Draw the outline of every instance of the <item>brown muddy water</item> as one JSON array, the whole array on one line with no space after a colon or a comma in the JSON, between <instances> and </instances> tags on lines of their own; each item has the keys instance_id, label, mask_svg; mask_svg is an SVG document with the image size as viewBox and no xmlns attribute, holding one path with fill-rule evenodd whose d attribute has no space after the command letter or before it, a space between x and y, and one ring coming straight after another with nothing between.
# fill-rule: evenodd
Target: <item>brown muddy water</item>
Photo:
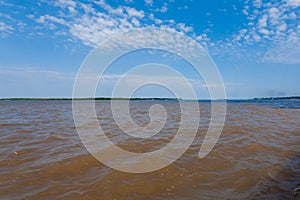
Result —
<instances>
[{"instance_id":1,"label":"brown muddy water","mask_svg":"<svg viewBox=\"0 0 300 200\"><path fill-rule=\"evenodd\" d=\"M175 162L167 167L155 172L140 174L133 174L116 171L102 164L87 152L76 131L72 115L72 101L35 101L0 101L0 199L102 199L237 199L300 199L299 196L294 196L293 189L300 186L300 117L299 100L294 107L288 102L268 101L246 102L228 102L226 122L221 136L213 151L206 157L200 160L198 153L210 119L210 102L199 102L201 117L197 136L189 149ZM179 106L178 102L148 101L133 101L130 105L132 117L138 125L144 126L149 123L148 111L151 105L159 103L166 108L168 116L167 121L161 132L149 139L141 139L131 138L120 130L112 118L109 101L97 101L96 106L100 124L105 132L115 144L127 150L135 152L146 152L161 148L176 134L180 118Z\"/></svg>"}]
</instances>

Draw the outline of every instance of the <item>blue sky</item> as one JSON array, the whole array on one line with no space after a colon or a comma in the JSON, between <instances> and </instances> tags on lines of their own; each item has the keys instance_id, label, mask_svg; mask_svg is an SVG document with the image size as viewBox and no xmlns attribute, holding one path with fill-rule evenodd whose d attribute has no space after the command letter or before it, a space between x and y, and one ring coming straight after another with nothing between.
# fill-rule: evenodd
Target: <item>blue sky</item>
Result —
<instances>
[{"instance_id":1,"label":"blue sky","mask_svg":"<svg viewBox=\"0 0 300 200\"><path fill-rule=\"evenodd\" d=\"M76 74L82 62L92 49L102 41L117 33L143 27L169 28L181 32L197 41L207 50L219 69L224 81L228 98L247 98L267 96L279 96L300 95L300 0L266 1L257 0L251 1L231 1L171 0L167 1L147 0L126 0L94 1L56 0L52 1L40 0L25 1L9 0L0 0L0 98L9 97L71 97ZM113 79L112 84L131 62L130 57L122 61L123 65L117 62L109 77ZM188 78L193 77L192 70L186 65L175 60L168 62L181 72L187 74ZM149 88L136 93L141 96L168 96L168 92ZM109 84L96 94L102 96L109 96ZM207 98L207 94L203 90L202 86L194 88L199 91L199 98ZM141 61L148 61L150 56L142 53L137 56Z\"/></svg>"}]
</instances>

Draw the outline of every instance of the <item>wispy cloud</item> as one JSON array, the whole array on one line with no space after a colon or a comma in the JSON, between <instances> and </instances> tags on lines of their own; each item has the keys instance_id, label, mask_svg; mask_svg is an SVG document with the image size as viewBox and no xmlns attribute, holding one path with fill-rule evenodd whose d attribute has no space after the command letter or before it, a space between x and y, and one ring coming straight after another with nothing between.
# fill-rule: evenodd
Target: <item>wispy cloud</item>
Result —
<instances>
[{"instance_id":1,"label":"wispy cloud","mask_svg":"<svg viewBox=\"0 0 300 200\"><path fill-rule=\"evenodd\" d=\"M291 64L300 63L300 61L296 55L300 50L300 29L299 17L295 9L300 6L300 0L288 0L280 2L270 2L264 3L260 0L255 1L245 1L244 14L247 16L248 22L247 26L240 30L237 34L233 34L233 39L227 39L233 41L229 43L232 47L237 46L243 46L243 48L251 48L253 45L255 49L258 44L264 52L262 52L261 57L255 57L262 62L282 63Z\"/></svg>"},{"instance_id":2,"label":"wispy cloud","mask_svg":"<svg viewBox=\"0 0 300 200\"><path fill-rule=\"evenodd\" d=\"M14 28L12 26L8 25L5 23L0 21L0 33L1 37L5 37L13 32Z\"/></svg>"},{"instance_id":3,"label":"wispy cloud","mask_svg":"<svg viewBox=\"0 0 300 200\"><path fill-rule=\"evenodd\" d=\"M168 11L168 4L167 3L163 3L162 7L160 8L155 9L156 12L159 12L164 13Z\"/></svg>"},{"instance_id":4,"label":"wispy cloud","mask_svg":"<svg viewBox=\"0 0 300 200\"><path fill-rule=\"evenodd\" d=\"M41 77L41 79L54 78L60 79L65 77L65 78L70 76L70 74L67 76L61 72L52 70L45 70L28 67L17 68L7 67L1 67L0 70L0 75L3 76L14 76L26 78L32 78L37 79L37 77ZM74 76L73 74L72 76Z\"/></svg>"},{"instance_id":5,"label":"wispy cloud","mask_svg":"<svg viewBox=\"0 0 300 200\"><path fill-rule=\"evenodd\" d=\"M234 4L232 10L245 16L246 20L238 31L234 31L223 38L211 38L211 34L214 29L215 22L209 22L209 26L202 30L194 28L192 24L188 24L183 21L175 21L172 17L168 18L162 15L172 9L173 1L157 3L152 0L144 0L147 9L144 10L134 7L132 0L127 0L125 4L114 6L103 0L82 2L73 0L59 0L51 1L39 0L39 5L46 4L50 7L54 8L49 13L45 12L32 12L32 14L27 14L27 18L15 20L7 13L0 13L0 31L1 37L5 37L15 32L22 31L26 32L32 39L35 36L44 36L51 33L51 37L64 35L70 37L66 40L79 41L90 47L94 47L104 40L118 33L123 32L142 27L149 27L168 28L173 29L188 35L199 42L203 46L209 50L212 55L220 54L221 51L235 52L239 53L238 57L246 57L255 49L260 51L256 54L252 55L258 62L291 63L299 63L298 58L293 56L300 51L300 31L299 14L300 0L271 1L267 2L259 0L249 1L244 1L244 5L240 11ZM17 6L0 1L0 4L7 7ZM28 26L27 19L33 20L36 24ZM185 5L186 10L190 8L190 6ZM222 8L218 12L226 12ZM47 33L47 29L54 32ZM212 15L210 11L207 15ZM245 51L247 55L242 55Z\"/></svg>"},{"instance_id":6,"label":"wispy cloud","mask_svg":"<svg viewBox=\"0 0 300 200\"><path fill-rule=\"evenodd\" d=\"M145 0L145 3L150 6L153 6L153 0Z\"/></svg>"},{"instance_id":7,"label":"wispy cloud","mask_svg":"<svg viewBox=\"0 0 300 200\"><path fill-rule=\"evenodd\" d=\"M29 15L28 17L45 26L51 29L58 29L57 24L65 27L73 37L82 41L86 45L93 47L98 45L102 41L120 32L126 32L134 28L147 27L151 27L170 28L183 33L193 33L192 35L196 40L196 38L202 42L202 37L198 37L198 35L193 32L193 28L183 23L177 23L171 19L163 20L155 17L153 13L149 13L149 18L146 15L145 11L136 9L136 8L125 5L120 5L117 7L113 7L103 0L92 2L94 3L77 3L71 0L57 0L52 5L61 9L75 10L77 11L81 10L81 12L75 13L74 12L70 13L62 10L60 15L56 16L48 14L37 16ZM159 12L167 12L167 5L165 2L159 10ZM103 10L95 9L95 6L100 6ZM147 4L151 5L153 2L147 0ZM62 32L61 29L56 31ZM149 23L149 20L153 22Z\"/></svg>"},{"instance_id":8,"label":"wispy cloud","mask_svg":"<svg viewBox=\"0 0 300 200\"><path fill-rule=\"evenodd\" d=\"M61 18L57 18L57 17L46 14L46 15L41 16L37 19L35 20L39 23L43 23L52 22L60 24L65 25L67 24L65 20Z\"/></svg>"},{"instance_id":9,"label":"wispy cloud","mask_svg":"<svg viewBox=\"0 0 300 200\"><path fill-rule=\"evenodd\" d=\"M285 0L286 4L289 6L296 7L300 7L300 1L298 0Z\"/></svg>"}]
</instances>

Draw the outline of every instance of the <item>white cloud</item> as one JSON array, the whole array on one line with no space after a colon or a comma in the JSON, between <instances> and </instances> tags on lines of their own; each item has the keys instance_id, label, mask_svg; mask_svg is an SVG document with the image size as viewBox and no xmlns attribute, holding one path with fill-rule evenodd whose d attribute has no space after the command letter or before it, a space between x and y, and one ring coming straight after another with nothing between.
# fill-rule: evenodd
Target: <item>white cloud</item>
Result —
<instances>
[{"instance_id":1,"label":"white cloud","mask_svg":"<svg viewBox=\"0 0 300 200\"><path fill-rule=\"evenodd\" d=\"M164 4L161 9L160 11L163 13L165 13L168 9L166 4Z\"/></svg>"},{"instance_id":2,"label":"white cloud","mask_svg":"<svg viewBox=\"0 0 300 200\"><path fill-rule=\"evenodd\" d=\"M0 31L9 32L13 30L15 29L11 26L9 25L8 25L3 22L0 21Z\"/></svg>"},{"instance_id":3,"label":"white cloud","mask_svg":"<svg viewBox=\"0 0 300 200\"><path fill-rule=\"evenodd\" d=\"M260 41L261 37L259 35L255 34L254 33L253 37L256 42L259 41Z\"/></svg>"},{"instance_id":4,"label":"white cloud","mask_svg":"<svg viewBox=\"0 0 300 200\"><path fill-rule=\"evenodd\" d=\"M140 26L140 22L135 18L132 18L131 22L135 27L139 27Z\"/></svg>"},{"instance_id":5,"label":"white cloud","mask_svg":"<svg viewBox=\"0 0 300 200\"><path fill-rule=\"evenodd\" d=\"M153 13L150 13L149 15L149 19L152 20L156 19L155 18Z\"/></svg>"},{"instance_id":6,"label":"white cloud","mask_svg":"<svg viewBox=\"0 0 300 200\"><path fill-rule=\"evenodd\" d=\"M300 5L300 0L285 0L286 4L289 6L295 7L299 7Z\"/></svg>"},{"instance_id":7,"label":"white cloud","mask_svg":"<svg viewBox=\"0 0 300 200\"><path fill-rule=\"evenodd\" d=\"M270 31L269 30L265 28L261 28L260 30L259 28L259 32L265 35L269 35L270 33Z\"/></svg>"},{"instance_id":8,"label":"white cloud","mask_svg":"<svg viewBox=\"0 0 300 200\"><path fill-rule=\"evenodd\" d=\"M12 7L14 5L3 1L0 1L0 5L7 6L8 7Z\"/></svg>"},{"instance_id":9,"label":"white cloud","mask_svg":"<svg viewBox=\"0 0 300 200\"><path fill-rule=\"evenodd\" d=\"M94 8L93 9L92 5L88 4L80 3L80 7L83 8L85 14L86 13L95 13L96 12Z\"/></svg>"},{"instance_id":10,"label":"white cloud","mask_svg":"<svg viewBox=\"0 0 300 200\"><path fill-rule=\"evenodd\" d=\"M192 32L193 30L193 28L185 25L184 23L178 23L177 26L179 29L180 30L186 33L188 32Z\"/></svg>"},{"instance_id":11,"label":"white cloud","mask_svg":"<svg viewBox=\"0 0 300 200\"><path fill-rule=\"evenodd\" d=\"M128 13L129 17L134 17L143 18L144 16L144 11L141 10L139 11L134 8L129 7L125 7L126 12Z\"/></svg>"},{"instance_id":12,"label":"white cloud","mask_svg":"<svg viewBox=\"0 0 300 200\"><path fill-rule=\"evenodd\" d=\"M254 0L253 5L255 6L253 7L260 8L262 5L262 1L260 0Z\"/></svg>"},{"instance_id":13,"label":"white cloud","mask_svg":"<svg viewBox=\"0 0 300 200\"><path fill-rule=\"evenodd\" d=\"M159 25L163 23L163 20L158 19L154 19L156 25Z\"/></svg>"},{"instance_id":14,"label":"white cloud","mask_svg":"<svg viewBox=\"0 0 300 200\"><path fill-rule=\"evenodd\" d=\"M68 7L69 12L74 13L78 12L77 11L74 7Z\"/></svg>"},{"instance_id":15,"label":"white cloud","mask_svg":"<svg viewBox=\"0 0 300 200\"><path fill-rule=\"evenodd\" d=\"M248 21L247 26L242 28L237 34L233 34L227 41L231 41L225 45L235 48L239 46L241 48L237 51L241 52L243 47L247 51L251 51L251 48L255 49L259 45L261 50L253 55L254 59L264 62L278 62L291 64L299 61L295 53L299 50L299 40L294 38L300 38L300 32L296 30L299 23L298 17L294 8L300 5L300 0L290 0L270 2L263 2L259 0L254 1L245 1L245 7L247 13L244 12Z\"/></svg>"},{"instance_id":16,"label":"white cloud","mask_svg":"<svg viewBox=\"0 0 300 200\"><path fill-rule=\"evenodd\" d=\"M190 34L195 38L199 35L193 33L193 27L183 23L178 23L171 19L161 19L148 12L138 9L127 4L123 5L113 6L109 4L104 0L82 2L74 0L61 0L49 1L41 0L37 3L42 7L44 3L55 7L51 13L44 13L41 15L37 15L38 12L33 12L33 14L27 14L25 20L37 22L31 26L31 22L25 24L17 21L8 23L0 22L0 31L5 32L12 31L18 25L18 31L30 28L27 34L27 37L32 38L39 36L47 37L48 36L55 37L59 35L70 36L66 39L73 42L80 41L87 46L94 47L106 39L121 32L126 32L138 27L147 27L168 28L172 30ZM166 13L168 4L163 2L161 6L157 11ZM153 4L153 1L147 0L148 5ZM156 11L154 7L151 12ZM207 42L205 39L200 42ZM143 42L142 37L140 42Z\"/></svg>"},{"instance_id":17,"label":"white cloud","mask_svg":"<svg viewBox=\"0 0 300 200\"><path fill-rule=\"evenodd\" d=\"M109 14L96 12L87 13L83 16L76 19L73 24L70 25L70 31L72 35L79 39L83 41L83 43L90 46L94 46L98 44L105 39L109 37L122 31L127 31L132 28L139 26L139 22L135 16L137 14L132 14L133 19L130 19L124 15L119 17L111 17ZM110 10L114 8L109 7ZM113 13L118 13L117 11Z\"/></svg>"},{"instance_id":18,"label":"white cloud","mask_svg":"<svg viewBox=\"0 0 300 200\"><path fill-rule=\"evenodd\" d=\"M278 9L274 7L270 8L269 12L270 20L271 24L277 24L279 23L280 13Z\"/></svg>"},{"instance_id":19,"label":"white cloud","mask_svg":"<svg viewBox=\"0 0 300 200\"><path fill-rule=\"evenodd\" d=\"M39 23L47 23L45 22L49 21L57 23L64 25L66 25L67 24L65 20L61 18L57 18L57 17L46 14L47 15L40 16L36 21Z\"/></svg>"},{"instance_id":20,"label":"white cloud","mask_svg":"<svg viewBox=\"0 0 300 200\"><path fill-rule=\"evenodd\" d=\"M238 42L239 41L243 38L244 38L246 33L247 33L247 30L245 29L241 29L243 30L240 30L238 34L234 37L234 41Z\"/></svg>"},{"instance_id":21,"label":"white cloud","mask_svg":"<svg viewBox=\"0 0 300 200\"><path fill-rule=\"evenodd\" d=\"M137 27L151 27L170 28L183 33L193 33L193 28L183 23L176 23L173 19L163 20L155 17L153 13L150 13L148 18L145 17L145 12L129 6L123 6L113 7L102 0L96 1L90 4L75 2L71 0L58 0L53 5L64 9L59 11L64 13L56 16L47 14L37 17L28 14L28 17L37 21L37 22L46 26L50 29L54 29L58 32L61 32L65 35L68 30L73 38L81 40L85 45L94 47L104 40L120 32L125 32ZM67 8L70 9L70 7L84 12L71 13L63 11ZM159 12L166 12L167 8L167 4L165 2ZM103 7L103 10L95 9L95 5ZM63 26L59 31L58 29L59 24ZM149 24L149 20L153 20L153 24ZM197 38L197 34L193 34L193 38Z\"/></svg>"},{"instance_id":22,"label":"white cloud","mask_svg":"<svg viewBox=\"0 0 300 200\"><path fill-rule=\"evenodd\" d=\"M167 5L168 7L167 3L164 3L161 8L158 8L154 10L157 12L159 12L163 13L167 12L168 8Z\"/></svg>"},{"instance_id":23,"label":"white cloud","mask_svg":"<svg viewBox=\"0 0 300 200\"><path fill-rule=\"evenodd\" d=\"M147 5L152 6L153 4L153 0L145 0L145 2Z\"/></svg>"},{"instance_id":24,"label":"white cloud","mask_svg":"<svg viewBox=\"0 0 300 200\"><path fill-rule=\"evenodd\" d=\"M264 15L260 18L258 22L258 26L261 28L268 26L267 25L268 16L266 14Z\"/></svg>"},{"instance_id":25,"label":"white cloud","mask_svg":"<svg viewBox=\"0 0 300 200\"><path fill-rule=\"evenodd\" d=\"M270 48L280 47L282 50L284 45L292 52L296 49L298 40L294 39L300 37L299 25L299 12L300 0L289 0L269 2L265 2L261 0L245 1L241 11L237 10L237 12L245 14L247 19L245 26L225 39L220 39L220 41L211 41L209 37L211 33L207 30L196 34L192 26L172 19L158 18L162 14L157 13L157 17L152 13L135 8L128 4L125 5L113 6L109 4L104 0L81 2L74 0L56 0L46 2L50 5L54 6L58 9L50 13L44 13L40 16L36 16L37 12L27 15L28 18L23 22L19 19L13 19L4 13L0 14L1 19L0 24L0 36L4 36L17 31L22 31L29 27L28 36L33 37L36 35L47 35L47 30L54 30L50 33L52 36L59 35L71 35L70 40L82 41L86 45L94 47L105 39L123 31L128 31L136 27L153 27L170 28L189 35L198 41L206 48L214 49L226 46L229 48L250 48L260 46L262 51L256 54L263 55L263 52L267 52L263 60L270 61L272 57L276 63L278 60L275 55L281 53ZM150 8L150 12L161 12L163 13L168 11L168 1L155 8ZM30 19L39 22L31 26L25 21ZM153 6L153 0L144 0L146 5ZM14 5L4 5L4 1L0 1L1 5L8 6ZM133 0L126 0L127 4ZM269 56L272 52L275 56ZM282 61L286 56L279 59Z\"/></svg>"},{"instance_id":26,"label":"white cloud","mask_svg":"<svg viewBox=\"0 0 300 200\"><path fill-rule=\"evenodd\" d=\"M243 11L242 12L246 15L248 15L249 14L248 9L249 11L249 6L247 5L245 5Z\"/></svg>"},{"instance_id":27,"label":"white cloud","mask_svg":"<svg viewBox=\"0 0 300 200\"><path fill-rule=\"evenodd\" d=\"M197 42L198 41L205 49L209 49L207 48L209 43L210 43L210 39L206 33L204 33L198 36L195 36L194 34L194 36Z\"/></svg>"},{"instance_id":28,"label":"white cloud","mask_svg":"<svg viewBox=\"0 0 300 200\"><path fill-rule=\"evenodd\" d=\"M14 28L12 26L0 21L0 37L4 38L8 36L8 35L13 33Z\"/></svg>"},{"instance_id":29,"label":"white cloud","mask_svg":"<svg viewBox=\"0 0 300 200\"><path fill-rule=\"evenodd\" d=\"M71 13L75 14L77 12L76 8L77 4L74 0L55 0L54 3L54 5L61 8L65 10L66 9Z\"/></svg>"},{"instance_id":30,"label":"white cloud","mask_svg":"<svg viewBox=\"0 0 300 200\"><path fill-rule=\"evenodd\" d=\"M114 15L118 15L120 16L124 15L124 11L123 7L120 6L116 8L111 7L108 3L107 5L104 0L102 0L94 2L102 7L108 12Z\"/></svg>"},{"instance_id":31,"label":"white cloud","mask_svg":"<svg viewBox=\"0 0 300 200\"><path fill-rule=\"evenodd\" d=\"M277 29L279 31L285 31L287 29L287 25L288 24L284 23L280 25L279 25Z\"/></svg>"},{"instance_id":32,"label":"white cloud","mask_svg":"<svg viewBox=\"0 0 300 200\"><path fill-rule=\"evenodd\" d=\"M55 5L60 7L65 8L74 7L72 8L76 7L76 2L72 0L56 0L54 3Z\"/></svg>"},{"instance_id":33,"label":"white cloud","mask_svg":"<svg viewBox=\"0 0 300 200\"><path fill-rule=\"evenodd\" d=\"M297 15L293 12L292 11L289 15L289 17L292 21L293 20L297 19Z\"/></svg>"}]
</instances>

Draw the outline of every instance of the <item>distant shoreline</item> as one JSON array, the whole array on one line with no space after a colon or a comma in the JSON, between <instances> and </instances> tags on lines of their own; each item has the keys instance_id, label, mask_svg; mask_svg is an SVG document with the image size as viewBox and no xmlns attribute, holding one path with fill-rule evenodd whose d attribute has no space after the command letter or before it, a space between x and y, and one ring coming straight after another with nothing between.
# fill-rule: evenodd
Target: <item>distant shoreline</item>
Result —
<instances>
[{"instance_id":1,"label":"distant shoreline","mask_svg":"<svg viewBox=\"0 0 300 200\"><path fill-rule=\"evenodd\" d=\"M101 97L97 97L95 98L0 98L0 100L9 100L13 101L18 100L183 100L179 98L117 98Z\"/></svg>"},{"instance_id":2,"label":"distant shoreline","mask_svg":"<svg viewBox=\"0 0 300 200\"><path fill-rule=\"evenodd\" d=\"M0 101L4 101L6 100L13 101L24 100L22 101L31 100L98 100L129 100L138 101L142 100L170 101L190 101L188 100L190 99L172 98L150 98L152 97L146 98L117 98L101 97L97 97L95 98L0 98ZM287 97L263 97L259 98L243 99L218 99L214 100L206 99L190 100L191 101L245 101L268 100L291 100L295 99L300 100L300 96L289 96Z\"/></svg>"}]
</instances>

